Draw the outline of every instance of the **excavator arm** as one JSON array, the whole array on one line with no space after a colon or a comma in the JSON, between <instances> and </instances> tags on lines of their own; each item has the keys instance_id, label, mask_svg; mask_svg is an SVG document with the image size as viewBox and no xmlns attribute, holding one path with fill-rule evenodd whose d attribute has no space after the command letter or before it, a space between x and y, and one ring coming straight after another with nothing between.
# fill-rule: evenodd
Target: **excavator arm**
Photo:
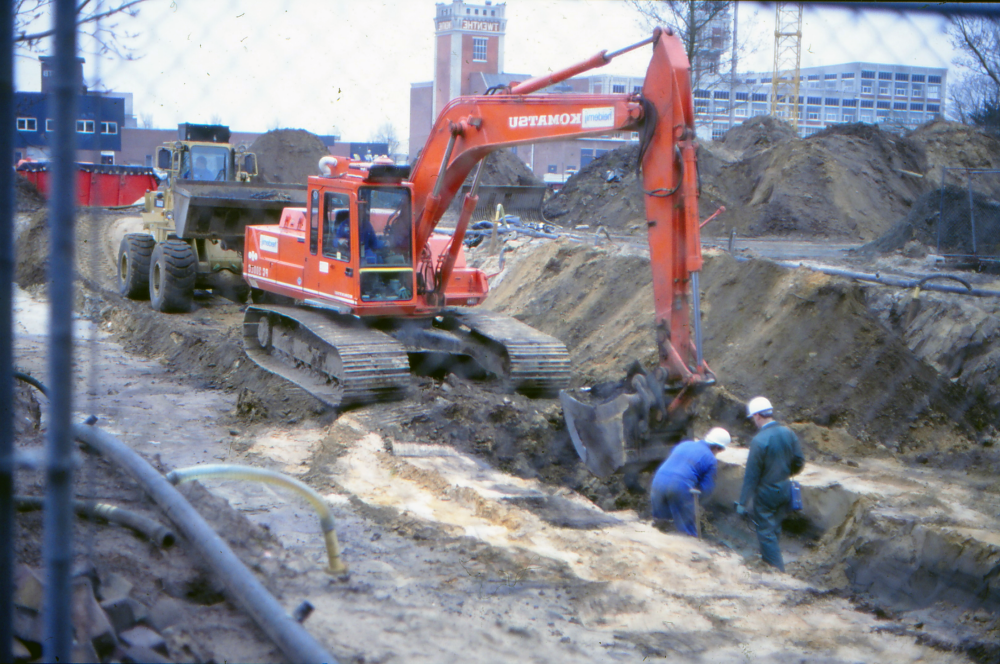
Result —
<instances>
[{"instance_id":1,"label":"excavator arm","mask_svg":"<svg viewBox=\"0 0 1000 664\"><path fill-rule=\"evenodd\" d=\"M422 251L442 215L470 173L491 152L499 148L623 131L640 132L640 159L651 262L659 366L653 373L634 373L628 382L631 391L596 407L579 402L564 391L560 395L572 440L582 459L595 474L604 477L635 458L636 432L648 432L656 421L680 419L697 388L714 382L714 376L702 357L700 320L699 277L702 266L698 213L698 187L693 107L688 60L680 40L673 33L658 28L649 39L613 53L603 51L576 65L486 96L457 98L445 107L435 124L413 172L417 251ZM651 42L653 50L641 94L531 94L547 86L604 64L617 55ZM437 288L443 292L475 203L478 172L471 193L467 194L448 254L436 269ZM662 398L666 384L679 388L669 405Z\"/></svg>"},{"instance_id":2,"label":"excavator arm","mask_svg":"<svg viewBox=\"0 0 1000 664\"><path fill-rule=\"evenodd\" d=\"M680 40L668 31L657 28L650 38L610 54L605 50L578 64L489 95L457 97L440 114L412 172L416 248L419 256L441 217L473 169L492 151L506 147L627 131L640 131L640 165L646 205L660 363L671 382L696 383L707 371L700 353L700 325L696 316L692 331L689 294L701 268L694 121L688 61ZM642 90L640 94L530 94L588 70L605 65L616 56L649 43L653 51ZM463 212L452 240L453 249L460 245L475 199L475 184L463 204ZM438 271L438 287L443 291L449 272L446 262Z\"/></svg>"}]
</instances>

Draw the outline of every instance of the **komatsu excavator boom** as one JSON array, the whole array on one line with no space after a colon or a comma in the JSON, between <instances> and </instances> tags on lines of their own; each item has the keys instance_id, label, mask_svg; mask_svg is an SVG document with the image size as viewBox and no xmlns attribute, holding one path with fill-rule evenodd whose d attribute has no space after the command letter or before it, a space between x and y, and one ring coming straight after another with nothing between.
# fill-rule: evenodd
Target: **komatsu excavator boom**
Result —
<instances>
[{"instance_id":1,"label":"komatsu excavator boom","mask_svg":"<svg viewBox=\"0 0 1000 664\"><path fill-rule=\"evenodd\" d=\"M470 173L494 150L520 145L625 131L639 131L642 180L645 193L661 374L667 382L692 388L710 378L701 354L697 308L697 276L701 268L693 114L687 59L679 38L658 27L649 39L615 52L604 51L572 67L484 95L457 97L443 108L413 169L390 164L362 164L329 157L321 161L322 175L308 178L307 208L287 208L278 226L249 226L245 234L244 275L257 295L266 292L307 307L261 304L248 308L243 329L247 354L259 364L290 379L332 405L394 397L404 392L410 367L425 371L452 371L461 366L496 375L513 389L552 397L569 383L569 359L564 344L515 320L495 313L471 309L485 298L489 287L484 272L465 266L462 241L477 202L478 170L452 236L435 233L436 225ZM607 63L617 55L652 44L652 55L641 94L534 94L545 87ZM573 424L596 421L586 407L564 394L567 417L578 451L599 475L608 464L593 464L618 444L615 431L595 441ZM622 410L642 401L641 395L623 395ZM693 292L695 317L688 300Z\"/></svg>"}]
</instances>

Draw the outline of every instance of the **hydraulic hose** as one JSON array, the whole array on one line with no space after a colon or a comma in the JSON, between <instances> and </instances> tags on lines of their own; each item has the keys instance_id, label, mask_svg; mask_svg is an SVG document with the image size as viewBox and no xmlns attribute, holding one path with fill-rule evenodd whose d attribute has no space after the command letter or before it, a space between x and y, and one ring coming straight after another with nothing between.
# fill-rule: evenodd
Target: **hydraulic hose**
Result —
<instances>
[{"instance_id":1,"label":"hydraulic hose","mask_svg":"<svg viewBox=\"0 0 1000 664\"><path fill-rule=\"evenodd\" d=\"M341 561L340 548L335 529L335 522L326 500L318 493L310 487L298 480L278 472L260 468L228 464L205 464L171 471L165 477L171 484L176 485L197 479L217 478L255 481L282 487L292 490L311 504L318 514L326 545L329 562L328 572L339 575L348 573L347 566Z\"/></svg>"},{"instance_id":2,"label":"hydraulic hose","mask_svg":"<svg viewBox=\"0 0 1000 664\"><path fill-rule=\"evenodd\" d=\"M93 519L102 519L106 521L127 527L143 535L162 548L168 548L176 542L176 536L172 531L158 522L142 515L110 504L93 501L74 500L73 506L76 514ZM25 496L15 496L15 503L19 511L31 511L43 509L43 497Z\"/></svg>"},{"instance_id":3,"label":"hydraulic hose","mask_svg":"<svg viewBox=\"0 0 1000 664\"><path fill-rule=\"evenodd\" d=\"M919 288L923 290L934 291L946 293L970 295L982 297L1000 297L1000 291L975 288L971 287L966 281L951 275L931 275L919 279L895 277L885 275L859 272L838 268L813 266L791 261L773 261L777 265L793 269L801 267L833 276L838 276L902 288ZM929 279L940 279L948 278L959 282L962 286L928 283Z\"/></svg>"},{"instance_id":4,"label":"hydraulic hose","mask_svg":"<svg viewBox=\"0 0 1000 664\"><path fill-rule=\"evenodd\" d=\"M249 614L256 623L291 661L315 664L337 662L302 626L293 619L195 510L172 485L133 450L106 432L96 427L77 424L72 429L74 436L123 468L138 481L208 564L216 576L224 583L228 597Z\"/></svg>"}]
</instances>

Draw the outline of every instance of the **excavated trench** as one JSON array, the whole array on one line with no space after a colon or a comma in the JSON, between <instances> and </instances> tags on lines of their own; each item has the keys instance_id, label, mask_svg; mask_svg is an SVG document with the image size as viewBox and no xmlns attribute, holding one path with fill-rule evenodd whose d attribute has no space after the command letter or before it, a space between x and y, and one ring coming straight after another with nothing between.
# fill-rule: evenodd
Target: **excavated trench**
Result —
<instances>
[{"instance_id":1,"label":"excavated trench","mask_svg":"<svg viewBox=\"0 0 1000 664\"><path fill-rule=\"evenodd\" d=\"M897 293L891 289L870 289L805 271L784 271L762 262L738 264L723 257L709 258L705 277L709 357L717 357L716 371L728 377L726 389L698 404L700 420L725 423L745 445L751 433L741 421L739 401L755 393L777 394L811 461L802 477L806 509L787 523L783 545L790 574L828 593L846 596L881 619L886 632L909 636L939 649L963 651L978 661L1000 661L1000 522L1000 482L984 471L996 468L995 429L978 425L984 411L995 420L995 310L952 298ZM571 509L557 496L529 493L504 499L558 529L599 530L624 519L629 528L645 528L646 495L616 476L603 483L590 475L573 455L556 400L530 400L458 379L439 381L424 378L413 400L392 406L389 418L358 411L394 447L442 443L516 476L568 488L591 499L605 511ZM597 248L538 242L518 249L490 304L568 342L578 384L614 379L630 357L648 362L653 353L648 258ZM317 419L328 426L335 417L309 396L256 369L242 357L239 344L239 307L209 297L189 316L164 316L101 289L98 279L84 289L84 309L135 353L163 358L170 369L198 385L239 391L235 415L247 424L290 425ZM749 529L730 509L741 480L746 448L733 448L720 457L720 482L707 510L706 545L734 551L754 570L757 546ZM860 418L865 403L878 397L893 416ZM898 391L887 395L884 380L888 370L903 372ZM119 235L131 222L119 217L104 221ZM478 513L504 522L503 510L478 506ZM816 366L819 351L831 352L839 364ZM956 326L955 307L962 308L962 325ZM768 343L767 338L783 338L780 349ZM524 282L542 283L545 287L522 288ZM977 409L955 407L972 401Z\"/></svg>"}]
</instances>

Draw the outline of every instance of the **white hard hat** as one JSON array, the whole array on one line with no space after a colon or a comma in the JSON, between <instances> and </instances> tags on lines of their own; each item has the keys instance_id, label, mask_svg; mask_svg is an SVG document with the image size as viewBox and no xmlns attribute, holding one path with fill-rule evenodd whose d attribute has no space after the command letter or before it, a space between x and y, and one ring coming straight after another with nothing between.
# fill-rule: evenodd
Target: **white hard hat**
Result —
<instances>
[{"instance_id":1,"label":"white hard hat","mask_svg":"<svg viewBox=\"0 0 1000 664\"><path fill-rule=\"evenodd\" d=\"M759 396L750 400L747 405L747 418L751 417L756 414L763 414L770 417L772 409L772 404L767 398Z\"/></svg>"},{"instance_id":2,"label":"white hard hat","mask_svg":"<svg viewBox=\"0 0 1000 664\"><path fill-rule=\"evenodd\" d=\"M708 431L704 438L704 439L708 444L726 449L731 441L731 437L729 433L726 429L719 427L715 427Z\"/></svg>"}]
</instances>

